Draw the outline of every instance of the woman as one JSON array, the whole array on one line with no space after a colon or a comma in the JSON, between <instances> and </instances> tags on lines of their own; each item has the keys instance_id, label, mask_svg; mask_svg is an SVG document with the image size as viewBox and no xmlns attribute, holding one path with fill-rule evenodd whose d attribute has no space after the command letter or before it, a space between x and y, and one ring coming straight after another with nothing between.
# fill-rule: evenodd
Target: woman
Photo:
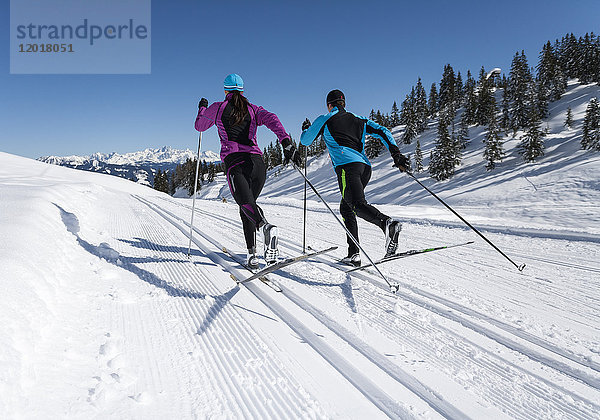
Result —
<instances>
[{"instance_id":1,"label":"woman","mask_svg":"<svg viewBox=\"0 0 600 420\"><path fill-rule=\"evenodd\" d=\"M256 202L266 180L266 168L256 138L258 126L264 125L274 133L280 142L286 140L290 143L290 136L285 130L277 116L261 107L250 103L243 95L243 80L238 74L229 74L224 81L225 100L208 106L208 99L202 98L199 103L199 109L195 124L196 131L204 131L216 124L221 142L220 158L224 163L229 187L233 197L239 206L248 253L246 262L249 268L255 269L259 267L256 251L256 231L262 227L264 237L264 257L267 264L275 263L279 255L278 247L277 228L267 222L263 212Z\"/></svg>"}]
</instances>

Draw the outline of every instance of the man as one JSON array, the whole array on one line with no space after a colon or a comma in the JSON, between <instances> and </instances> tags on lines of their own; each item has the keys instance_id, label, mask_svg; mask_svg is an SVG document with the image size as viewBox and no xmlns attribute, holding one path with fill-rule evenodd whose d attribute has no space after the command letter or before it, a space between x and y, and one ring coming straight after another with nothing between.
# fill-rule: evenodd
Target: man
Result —
<instances>
[{"instance_id":1,"label":"man","mask_svg":"<svg viewBox=\"0 0 600 420\"><path fill-rule=\"evenodd\" d=\"M332 90L327 96L326 102L328 113L317 118L312 125L306 120L302 127L301 144L308 146L317 138L323 134L337 176L342 198L340 205L340 212L348 230L358 242L358 228L356 215L367 221L380 227L385 234L385 256L396 253L401 225L400 221L383 214L365 199L364 190L371 177L371 165L364 151L366 134L379 138L390 152L396 166L404 172L409 165L409 161L400 151L388 129L366 118L358 116L345 110L346 103L344 94L339 90ZM343 263L355 266L361 266L359 249L351 238L347 237L348 255L342 259ZM282 143L286 159L298 164L300 157L291 141Z\"/></svg>"}]
</instances>

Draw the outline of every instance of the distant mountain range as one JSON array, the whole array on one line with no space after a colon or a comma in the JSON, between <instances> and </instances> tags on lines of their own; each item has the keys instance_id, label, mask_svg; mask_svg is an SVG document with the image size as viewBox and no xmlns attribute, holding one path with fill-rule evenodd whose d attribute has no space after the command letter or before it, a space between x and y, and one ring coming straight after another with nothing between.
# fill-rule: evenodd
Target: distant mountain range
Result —
<instances>
[{"instance_id":1,"label":"distant mountain range","mask_svg":"<svg viewBox=\"0 0 600 420\"><path fill-rule=\"evenodd\" d=\"M174 170L177 165L185 162L189 158L194 160L197 154L188 149L180 150L167 146L160 148L150 148L140 151L122 154L114 152L106 154L98 152L88 156L67 156L63 157L53 156L41 157L37 160L48 163L88 171L104 173L128 179L146 185L153 185L154 175L159 170ZM212 151L201 152L200 161L215 162L221 161L219 155Z\"/></svg>"}]
</instances>

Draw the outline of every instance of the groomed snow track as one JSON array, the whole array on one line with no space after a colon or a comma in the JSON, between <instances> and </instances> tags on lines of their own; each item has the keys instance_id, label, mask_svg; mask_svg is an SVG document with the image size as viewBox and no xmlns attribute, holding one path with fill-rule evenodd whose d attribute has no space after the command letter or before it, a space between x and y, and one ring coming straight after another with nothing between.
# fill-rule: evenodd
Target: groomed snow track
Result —
<instances>
[{"instance_id":1,"label":"groomed snow track","mask_svg":"<svg viewBox=\"0 0 600 420\"><path fill-rule=\"evenodd\" d=\"M391 418L404 418L410 415L393 398L352 365L349 361L330 346L310 328L305 325L288 311L279 303L257 282L243 283L252 293L316 351L354 386L385 414ZM370 362L385 370L391 376L416 394L440 414L445 417L455 419L468 417L458 409L442 399L433 391L397 367L394 367L380 355L356 344L359 340L346 331L334 321L326 317L310 304L291 292L285 290L283 294L292 302L312 315L326 327L364 356ZM218 252L224 248L221 244L195 227L193 231L214 246L214 250L210 249L196 237L192 241L213 261L238 278L242 278L247 274L231 264L236 264L234 260L227 261L225 254ZM141 197L135 197L153 210L185 235L189 232L189 225L171 212L160 207Z\"/></svg>"},{"instance_id":2,"label":"groomed snow track","mask_svg":"<svg viewBox=\"0 0 600 420\"><path fill-rule=\"evenodd\" d=\"M354 313L357 319L362 318L377 332L412 349L418 349L420 354L432 367L450 375L466 365L473 376L454 379L466 389L473 388L480 399L511 418L599 418L600 407L593 396L597 395L600 383L597 363L574 355L542 339L487 315L401 281L403 288L397 296L391 295L376 276L364 271L353 276L363 282L366 293L359 288L361 302L360 313ZM375 365L382 374L410 390L442 416L448 418L467 418L474 415L460 408L461 396L448 398L438 391L432 378L418 379L420 370L409 373L383 351L372 346L314 304L296 289L283 286L283 293L272 296L265 286L257 282L247 284L248 289L313 348L388 417L404 417L408 414L377 380L372 380L360 371L361 364ZM229 273L243 277L238 265L220 251L225 246L200 229L195 228L195 244L213 261ZM189 216L190 206L167 199L159 203L135 196L187 237L190 225L175 212L182 209ZM197 209L198 213L212 219L211 229L227 231L240 228L240 223L205 210ZM430 313L431 320L415 319L413 314L395 313L392 309L401 299ZM299 308L330 333L326 340L296 316ZM317 270L326 274L339 270L330 257L320 257ZM320 283L285 272L274 278L311 285ZM293 255L302 251L298 245L280 238L283 250ZM340 341L353 351L339 352ZM428 346L422 344L433 337L436 341ZM510 396L520 393L525 396L516 400ZM523 364L522 355L530 361ZM365 370L371 378L373 370ZM290 304L296 305L295 309L288 309ZM357 363L357 353L363 360Z\"/></svg>"}]
</instances>

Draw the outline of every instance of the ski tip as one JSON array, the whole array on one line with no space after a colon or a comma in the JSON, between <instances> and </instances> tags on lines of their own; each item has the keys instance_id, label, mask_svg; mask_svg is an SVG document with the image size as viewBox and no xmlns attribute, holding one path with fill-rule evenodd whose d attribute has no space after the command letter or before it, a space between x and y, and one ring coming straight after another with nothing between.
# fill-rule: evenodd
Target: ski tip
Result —
<instances>
[{"instance_id":1,"label":"ski tip","mask_svg":"<svg viewBox=\"0 0 600 420\"><path fill-rule=\"evenodd\" d=\"M518 266L518 270L521 272L523 272L523 271L526 266L526 264L520 264L522 265Z\"/></svg>"}]
</instances>

